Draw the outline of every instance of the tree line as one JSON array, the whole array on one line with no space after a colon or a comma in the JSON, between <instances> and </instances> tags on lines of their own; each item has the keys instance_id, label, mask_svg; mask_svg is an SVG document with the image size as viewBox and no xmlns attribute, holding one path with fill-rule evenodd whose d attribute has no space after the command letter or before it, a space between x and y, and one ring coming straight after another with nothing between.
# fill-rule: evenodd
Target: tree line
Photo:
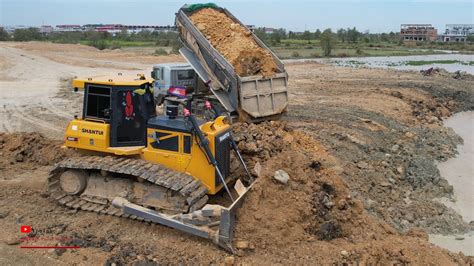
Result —
<instances>
[{"instance_id":1,"label":"tree line","mask_svg":"<svg viewBox=\"0 0 474 266\"><path fill-rule=\"evenodd\" d=\"M128 33L126 29L114 34L107 32L99 32L92 30L80 32L79 31L63 32L54 32L46 34L40 32L38 28L15 29L12 34L8 34L3 28L0 28L0 41L49 41L57 43L84 43L102 50L105 49L119 49L124 42L152 42L157 46L173 47L172 51L176 51L179 46L178 36L177 32L141 31L137 33Z\"/></svg>"},{"instance_id":2,"label":"tree line","mask_svg":"<svg viewBox=\"0 0 474 266\"><path fill-rule=\"evenodd\" d=\"M265 28L258 28L254 30L254 33L261 39L273 44L281 43L281 40L289 39L298 40L305 40L309 43L314 40L319 40L325 31L331 30L331 33L336 40L343 43L346 42L351 43L355 43L360 41L367 42L399 42L400 38L399 33L389 32L391 33L376 33L362 32L358 31L355 27L346 29L342 28L334 32L330 28L323 31L317 29L313 32L307 30L303 32L286 31L286 30L281 28L273 30L270 34L265 32Z\"/></svg>"},{"instance_id":3,"label":"tree line","mask_svg":"<svg viewBox=\"0 0 474 266\"><path fill-rule=\"evenodd\" d=\"M305 41L309 44L318 40L325 56L329 56L336 43L358 43L362 42L367 43L377 43L381 42L396 43L400 43L400 37L399 33L389 32L391 33L378 33L360 32L354 26L353 28L339 29L335 32L328 28L322 31L318 28L313 32L307 30L303 32L285 31L287 30L281 28L273 30L271 33L267 33L264 28L258 28L254 30L254 33L263 41L268 45L273 46L282 45L283 40L300 40ZM290 44L286 42L288 47Z\"/></svg>"},{"instance_id":4,"label":"tree line","mask_svg":"<svg viewBox=\"0 0 474 266\"><path fill-rule=\"evenodd\" d=\"M152 42L157 46L172 48L172 52L177 53L180 45L177 32L142 31L137 33L130 33L125 29L120 32L113 34L106 32L98 32L93 30L82 32L54 32L47 34L41 33L38 28L16 29L12 34L8 34L4 29L0 27L0 41L48 41L60 43L83 43L101 49L116 49L129 42ZM257 28L253 31L263 42L272 47L285 45L290 46L289 40L299 40L300 42L310 44L319 42L325 56L329 56L337 43L346 43L350 44L367 43L379 43L381 42L402 44L399 33L376 33L362 32L354 28L339 29L334 32L330 29L322 30L317 29L312 32L307 30L303 32L286 31L285 29L274 29L271 33L267 33L264 28ZM156 53L163 54L168 52L162 49L158 49ZM474 35L468 37L468 42L473 42ZM356 53L363 54L362 50L358 47Z\"/></svg>"}]
</instances>

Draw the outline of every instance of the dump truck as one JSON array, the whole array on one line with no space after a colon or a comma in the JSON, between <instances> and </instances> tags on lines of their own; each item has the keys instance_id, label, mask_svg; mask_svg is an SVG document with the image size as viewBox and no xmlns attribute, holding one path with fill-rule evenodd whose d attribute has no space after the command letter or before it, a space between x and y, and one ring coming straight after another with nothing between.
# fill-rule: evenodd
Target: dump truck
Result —
<instances>
[{"instance_id":1,"label":"dump truck","mask_svg":"<svg viewBox=\"0 0 474 266\"><path fill-rule=\"evenodd\" d=\"M249 29L226 9L212 4L202 5L185 5L179 9L176 15L175 23L179 33L180 41L184 44L179 53L187 60L227 112L238 115L243 120L254 122L265 120L278 119L286 110L288 102L288 76L283 64L275 54ZM239 76L234 67L211 43L191 20L189 16L203 8L213 8L223 13L236 23L248 31L249 37L253 38L259 46L270 54L277 67L277 73L269 77L265 77L261 75Z\"/></svg>"}]
</instances>

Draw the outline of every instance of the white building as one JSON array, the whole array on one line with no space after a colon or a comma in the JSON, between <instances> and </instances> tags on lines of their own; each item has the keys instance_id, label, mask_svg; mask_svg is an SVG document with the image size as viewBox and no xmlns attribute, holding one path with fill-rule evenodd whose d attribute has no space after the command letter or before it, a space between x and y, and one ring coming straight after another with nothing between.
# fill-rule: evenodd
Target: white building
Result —
<instances>
[{"instance_id":1,"label":"white building","mask_svg":"<svg viewBox=\"0 0 474 266\"><path fill-rule=\"evenodd\" d=\"M439 36L439 40L443 41L444 42L466 42L469 35L474 35L474 24L447 24L446 27L445 33Z\"/></svg>"}]
</instances>

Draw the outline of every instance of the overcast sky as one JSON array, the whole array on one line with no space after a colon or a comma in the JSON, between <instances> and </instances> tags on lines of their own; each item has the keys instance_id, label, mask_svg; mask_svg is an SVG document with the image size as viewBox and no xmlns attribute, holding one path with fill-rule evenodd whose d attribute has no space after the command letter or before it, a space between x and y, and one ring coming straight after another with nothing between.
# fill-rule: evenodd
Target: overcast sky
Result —
<instances>
[{"instance_id":1,"label":"overcast sky","mask_svg":"<svg viewBox=\"0 0 474 266\"><path fill-rule=\"evenodd\" d=\"M211 1L228 9L245 24L270 27L285 28L289 30L300 31L330 28L334 29L356 26L360 31L381 32L398 31L401 23L427 23L432 24L438 28L440 32L444 30L445 24L458 24L465 23L472 24L474 11L473 0L358 0L328 0L320 1L298 0L262 0L258 1L242 0L234 0L220 1ZM155 0L50 0L0 0L0 24L4 26L20 25L35 26L43 25L106 23L123 24L170 25L174 23L174 13L187 1Z\"/></svg>"}]
</instances>

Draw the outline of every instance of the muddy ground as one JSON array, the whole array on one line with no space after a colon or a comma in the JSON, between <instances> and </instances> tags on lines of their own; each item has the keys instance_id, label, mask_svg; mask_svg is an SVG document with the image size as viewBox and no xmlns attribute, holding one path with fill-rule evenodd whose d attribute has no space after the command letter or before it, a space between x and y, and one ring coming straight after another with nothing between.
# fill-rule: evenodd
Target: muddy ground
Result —
<instances>
[{"instance_id":1,"label":"muddy ground","mask_svg":"<svg viewBox=\"0 0 474 266\"><path fill-rule=\"evenodd\" d=\"M397 263L428 264L473 264L472 258L437 247L427 241L427 233L457 233L472 229L458 214L436 201L436 197L452 195L452 187L439 175L434 162L454 156L456 145L462 140L450 130L442 127L441 120L455 112L474 109L473 76L457 81L444 73L427 78L418 73L386 70L342 68L312 63L286 65L290 80L290 105L282 120L255 125L235 124L235 134L246 161L259 180L239 211L235 234L238 251L233 258L236 264L301 264L354 262L388 264ZM2 124L0 138L0 221L0 264L89 264L100 265L110 263L223 263L230 255L207 241L158 225L70 210L55 204L45 191L46 175L54 162L75 154L60 148L63 129L70 118L81 112L81 94L75 94L68 89L67 80L74 76L95 75L122 72L133 74L137 72L148 73L152 64L182 59L175 57L158 57L131 51L99 51L85 46L38 43L0 43L0 88L2 92L0 116ZM18 247L32 242L45 245L79 245L80 249L23 250ZM291 176L288 185L278 184L273 178L274 172L280 168ZM19 225L30 224L35 230L28 237L19 232Z\"/></svg>"}]
</instances>

